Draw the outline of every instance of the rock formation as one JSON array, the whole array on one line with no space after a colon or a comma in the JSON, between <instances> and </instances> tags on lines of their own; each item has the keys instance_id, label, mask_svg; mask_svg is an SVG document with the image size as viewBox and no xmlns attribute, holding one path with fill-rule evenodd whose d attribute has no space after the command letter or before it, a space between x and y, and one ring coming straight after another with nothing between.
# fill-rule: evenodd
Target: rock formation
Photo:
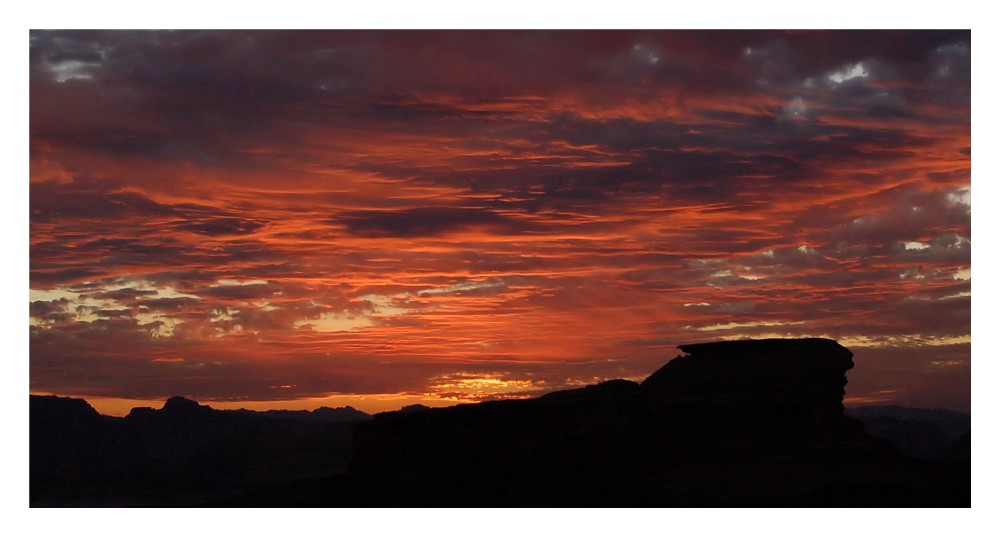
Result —
<instances>
[{"instance_id":1,"label":"rock formation","mask_svg":"<svg viewBox=\"0 0 1000 537\"><path fill-rule=\"evenodd\" d=\"M705 432L717 429L728 435L742 433L815 433L845 426L843 400L847 371L853 367L852 353L832 339L809 338L805 339L775 339L728 341L679 346L687 355L675 358L648 377L640 387L650 410L677 428L689 423L695 431Z\"/></svg>"},{"instance_id":2,"label":"rock formation","mask_svg":"<svg viewBox=\"0 0 1000 537\"><path fill-rule=\"evenodd\" d=\"M808 339L773 339L734 341L684 345L678 347L688 355L675 358L648 377L642 384L643 390L654 406L685 402L692 404L724 407L736 413L752 408L778 412L787 415L802 413L826 416L839 415L843 410L844 387L847 383L846 372L854 366L851 352L833 340L812 338Z\"/></svg>"}]
</instances>

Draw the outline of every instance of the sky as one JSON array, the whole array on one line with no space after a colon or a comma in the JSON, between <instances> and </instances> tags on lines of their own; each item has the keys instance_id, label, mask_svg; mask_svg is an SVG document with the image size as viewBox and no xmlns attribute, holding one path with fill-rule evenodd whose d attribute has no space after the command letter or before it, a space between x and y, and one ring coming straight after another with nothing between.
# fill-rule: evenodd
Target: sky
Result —
<instances>
[{"instance_id":1,"label":"sky","mask_svg":"<svg viewBox=\"0 0 1000 537\"><path fill-rule=\"evenodd\" d=\"M30 391L88 398L102 412L119 413L179 394L222 408L308 408L349 405L372 412L418 403L434 406L501 398L527 397L615 378L643 379L678 353L677 344L751 337L832 337L856 353L846 402L970 409L971 195L970 32L561 31L467 32L282 31L30 32Z\"/></svg>"}]
</instances>

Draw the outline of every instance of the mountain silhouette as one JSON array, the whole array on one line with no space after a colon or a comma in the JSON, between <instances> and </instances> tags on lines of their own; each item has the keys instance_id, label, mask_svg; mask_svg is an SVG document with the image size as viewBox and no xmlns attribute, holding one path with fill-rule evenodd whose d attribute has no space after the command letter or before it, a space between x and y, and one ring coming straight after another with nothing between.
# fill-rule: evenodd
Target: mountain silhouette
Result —
<instances>
[{"instance_id":1,"label":"mountain silhouette","mask_svg":"<svg viewBox=\"0 0 1000 537\"><path fill-rule=\"evenodd\" d=\"M370 417L349 408L339 412L219 411L182 398L171 398L161 410L136 409L125 418L107 418L74 400L32 397L32 505L383 506L969 506L968 436L933 462L902 454L890 441L868 434L863 423L843 413L845 374L853 365L851 351L828 339L771 339L682 345L683 352L640 383L616 379L583 388L551 393L534 399L495 401L441 408L411 407Z\"/></svg>"},{"instance_id":2,"label":"mountain silhouette","mask_svg":"<svg viewBox=\"0 0 1000 537\"><path fill-rule=\"evenodd\" d=\"M372 417L353 408L320 408L313 411L279 411L217 410L182 397L169 398L161 409L134 408L124 419L100 415L84 400L60 397L31 395L30 407L30 503L34 506L102 506L189 505L232 496L279 483L344 473L350 460L351 423Z\"/></svg>"}]
</instances>

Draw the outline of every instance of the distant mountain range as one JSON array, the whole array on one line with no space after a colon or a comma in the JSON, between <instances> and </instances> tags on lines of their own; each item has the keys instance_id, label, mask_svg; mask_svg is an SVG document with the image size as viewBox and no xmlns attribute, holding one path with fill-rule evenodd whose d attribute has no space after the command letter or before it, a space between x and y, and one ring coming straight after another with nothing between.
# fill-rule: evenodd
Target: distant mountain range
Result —
<instances>
[{"instance_id":1,"label":"distant mountain range","mask_svg":"<svg viewBox=\"0 0 1000 537\"><path fill-rule=\"evenodd\" d=\"M873 436L886 439L898 450L913 458L930 461L943 461L955 457L954 446L958 443L970 443L971 423L971 414L943 409L924 409L895 406L864 406L846 409L846 414L859 420L864 424L865 431Z\"/></svg>"},{"instance_id":2,"label":"distant mountain range","mask_svg":"<svg viewBox=\"0 0 1000 537\"><path fill-rule=\"evenodd\" d=\"M970 419L966 413L893 407L861 407L844 412L842 401L847 370L853 366L851 352L829 339L730 341L679 347L685 352L639 383L617 380L526 400L498 401L433 409L417 406L371 416L351 408L264 412L216 410L179 397L168 400L162 409L135 409L125 418L102 417L82 399L31 396L31 506L137 506L141 505L288 506L966 506L970 505Z\"/></svg>"}]
</instances>

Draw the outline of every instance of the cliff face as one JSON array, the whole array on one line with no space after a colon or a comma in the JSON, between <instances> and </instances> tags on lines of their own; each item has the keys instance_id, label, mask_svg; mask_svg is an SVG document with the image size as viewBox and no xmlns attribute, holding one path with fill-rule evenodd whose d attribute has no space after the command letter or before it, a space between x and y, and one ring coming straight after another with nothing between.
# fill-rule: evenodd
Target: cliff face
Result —
<instances>
[{"instance_id":1,"label":"cliff face","mask_svg":"<svg viewBox=\"0 0 1000 537\"><path fill-rule=\"evenodd\" d=\"M843 390L847 382L846 372L854 366L851 352L833 340L810 338L806 339L775 339L732 341L685 345L678 347L688 355L675 358L648 377L642 384L642 392L652 411L665 418L709 419L701 428L721 424L731 429L734 420L740 422L742 430L749 426L771 430L783 429L790 432L806 432L843 425Z\"/></svg>"}]
</instances>

